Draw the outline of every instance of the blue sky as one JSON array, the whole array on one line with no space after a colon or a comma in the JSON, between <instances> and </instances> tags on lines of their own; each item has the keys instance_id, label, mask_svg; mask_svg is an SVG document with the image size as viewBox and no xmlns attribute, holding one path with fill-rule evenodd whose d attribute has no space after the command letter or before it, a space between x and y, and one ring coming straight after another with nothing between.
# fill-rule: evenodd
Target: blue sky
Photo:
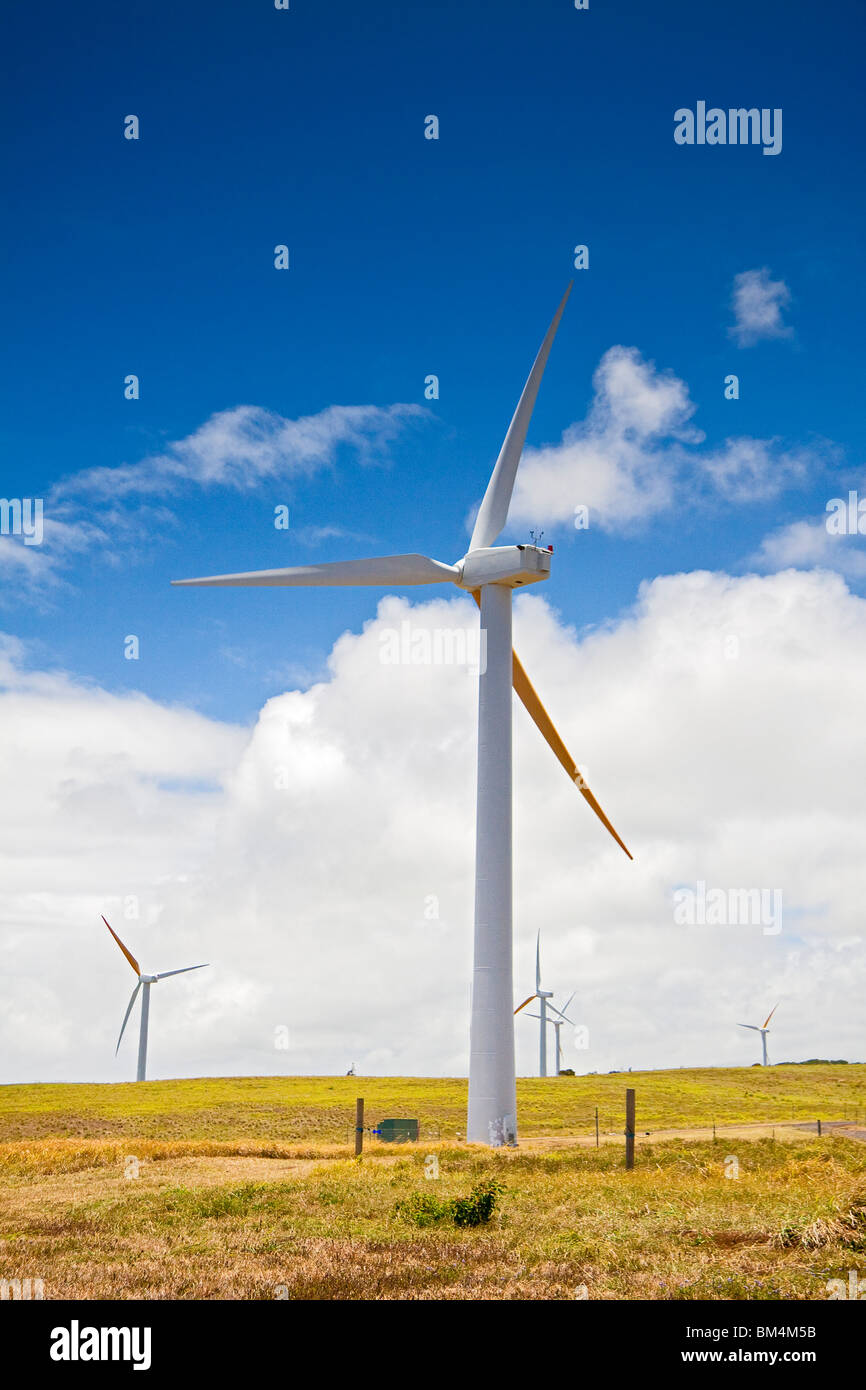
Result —
<instances>
[{"instance_id":1,"label":"blue sky","mask_svg":"<svg viewBox=\"0 0 866 1390\"><path fill-rule=\"evenodd\" d=\"M417 550L452 563L466 552L472 519L534 356L569 279L575 281L537 402L503 540L525 540L534 526L555 546L551 579L515 601L516 646L557 727L636 859L630 864L588 811L521 711L515 714L515 990L532 981L539 924L547 988L569 995L592 1046L567 1058L579 1070L751 1062L755 1048L735 1022L775 1015L770 1057L862 1057L864 764L860 730L866 671L866 535L831 536L826 502L866 488L863 442L863 9L854 3L776 4L499 3L381 4L157 3L18 7L6 23L4 222L0 500L43 499L43 543L0 533L0 945L8 996L0 1013L0 1080L128 1077L133 1053L113 1054L129 982L100 914L157 970L212 961L155 1001L152 1074L273 1073L464 1074L467 1061L477 683L465 667L382 663L382 638L400 625L478 632L472 600L453 589L172 590L170 579ZM698 106L782 110L782 148L675 143L675 112ZM697 885L783 897L785 925L677 923L673 891ZM519 1071L536 1067L534 1025L516 1026ZM140 378L140 400L123 399L127 375ZM574 246L589 247L589 269L573 268ZM140 118L140 139L123 139L129 114ZM279 244L290 247L290 269L274 269ZM439 140L423 138L427 116L439 117Z\"/></svg>"},{"instance_id":2,"label":"blue sky","mask_svg":"<svg viewBox=\"0 0 866 1390\"><path fill-rule=\"evenodd\" d=\"M702 566L739 571L767 533L823 511L825 500L858 480L862 456L863 194L858 5L731 4L719 13L688 5L594 4L584 13L565 4L314 5L295 0L289 13L260 5L53 6L12 20L18 56L3 96L16 139L3 156L7 194L2 494L50 497L54 484L87 468L137 464L195 433L213 414L247 404L291 420L338 406L427 405L367 462L349 445L311 477L278 476L241 488L184 484L171 495L78 497L71 515L105 534L67 554L38 596L7 591L2 627L31 642L42 658L113 689L129 686L249 721L281 671L316 674L338 633L372 615L371 593L178 593L170 577L418 548L450 562L465 550L467 513L480 496L538 342L568 278L576 281L531 427L530 444L554 443L588 412L599 359L620 344L686 383L706 452L740 436L812 451L806 474L771 498L700 500L687 467L668 507L610 530L545 526L558 553L547 597L578 627L617 616L647 577ZM680 147L672 141L674 109L699 101L784 109L784 149ZM729 334L734 276L763 267L790 292L783 318L791 333L740 347ZM572 273L571 248L589 245L590 269ZM141 638L139 663L121 658L127 632ZM126 373L140 375L141 400L122 399ZM291 270L273 269L273 246L290 245ZM140 115L141 139L123 140L125 114ZM273 507L290 505L291 529L274 531ZM426 374L440 376L440 400L423 402ZM740 400L723 399L726 373L740 375ZM426 114L440 116L440 140L422 138Z\"/></svg>"}]
</instances>

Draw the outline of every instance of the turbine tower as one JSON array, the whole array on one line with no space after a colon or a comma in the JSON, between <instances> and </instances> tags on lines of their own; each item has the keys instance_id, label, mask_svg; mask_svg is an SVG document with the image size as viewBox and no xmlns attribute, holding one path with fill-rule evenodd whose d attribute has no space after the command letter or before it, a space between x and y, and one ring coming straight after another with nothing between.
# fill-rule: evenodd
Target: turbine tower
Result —
<instances>
[{"instance_id":1,"label":"turbine tower","mask_svg":"<svg viewBox=\"0 0 866 1390\"><path fill-rule=\"evenodd\" d=\"M764 1067L768 1066L767 1039L768 1027L770 1020L778 1007L778 1002L767 1018L763 1026L740 1024L736 1025L750 1030L757 1031L761 1034L762 1048L762 1064Z\"/></svg>"},{"instance_id":2,"label":"turbine tower","mask_svg":"<svg viewBox=\"0 0 866 1390\"><path fill-rule=\"evenodd\" d=\"M540 382L570 289L569 285L544 339L522 393L485 492L466 555L451 565L415 553L174 581L178 584L216 586L415 586L450 582L473 595L481 610L481 625L487 636L487 666L479 677L474 956L471 1021L467 1137L470 1142L496 1145L517 1143L512 970L512 686L580 793L631 860L632 856L587 786L512 649L512 590L545 580L550 574L551 551L536 545L494 546L505 525L517 470Z\"/></svg>"},{"instance_id":3,"label":"turbine tower","mask_svg":"<svg viewBox=\"0 0 866 1390\"><path fill-rule=\"evenodd\" d=\"M572 994L561 1012L563 1016L557 1020L550 1020L555 1032L556 1062L556 1076L560 1075L562 1068L561 1029L564 1023L566 1022L573 1026L573 1021L566 1016L565 1011L574 996Z\"/></svg>"},{"instance_id":4,"label":"turbine tower","mask_svg":"<svg viewBox=\"0 0 866 1390\"><path fill-rule=\"evenodd\" d=\"M138 962L114 931L103 915L102 919L111 934L138 977L138 981L129 1002L120 1032L116 1049L116 1056L139 990L142 990L141 1018L136 1081L146 1080L146 1063L151 985L167 977L206 967L207 963L152 975L142 973Z\"/></svg>"},{"instance_id":5,"label":"turbine tower","mask_svg":"<svg viewBox=\"0 0 866 1390\"><path fill-rule=\"evenodd\" d=\"M557 1075L559 1071L560 1043L559 1029L563 1022L572 1022L565 1017L564 1010L560 1011L551 1002L549 1006L553 1012L560 1015L560 1022L556 1023L547 1017L548 1000L552 1000L553 992L542 990L541 983L540 958L540 929L537 936L536 963L536 979L535 992L524 1000L514 1011L515 1016L535 999L539 1000L539 1013L528 1016L540 1019L539 1040L539 1077L547 1077L547 1023L551 1022L556 1030L556 1049ZM573 997L572 993L564 1008L567 1008Z\"/></svg>"}]
</instances>

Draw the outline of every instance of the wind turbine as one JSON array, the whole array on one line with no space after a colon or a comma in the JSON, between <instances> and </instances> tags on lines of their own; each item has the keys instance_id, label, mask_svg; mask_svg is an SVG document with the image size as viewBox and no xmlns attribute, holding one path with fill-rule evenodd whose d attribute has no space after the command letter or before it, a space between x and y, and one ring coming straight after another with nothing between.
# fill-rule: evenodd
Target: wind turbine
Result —
<instances>
[{"instance_id":1,"label":"wind turbine","mask_svg":"<svg viewBox=\"0 0 866 1390\"><path fill-rule=\"evenodd\" d=\"M150 975L142 973L138 962L114 931L103 915L102 919L111 934L138 977L138 981L129 1002L120 1032L116 1049L116 1055L139 990L143 991L142 998L140 1032L136 1081L146 1080L146 1061L148 1034L150 991L151 985L164 978L204 967L208 963Z\"/></svg>"},{"instance_id":2,"label":"wind turbine","mask_svg":"<svg viewBox=\"0 0 866 1390\"><path fill-rule=\"evenodd\" d=\"M630 859L631 854L590 791L512 649L512 590L548 579L552 552L535 544L493 546L505 526L517 470L540 382L570 289L569 285L547 332L523 390L478 512L467 553L452 565L415 553L174 581L178 584L217 586L415 586L450 582L473 595L481 610L481 625L487 636L487 665L479 677L474 956L471 1020L467 1137L470 1142L498 1145L517 1143L512 970L512 686L565 770L587 802Z\"/></svg>"},{"instance_id":3,"label":"wind turbine","mask_svg":"<svg viewBox=\"0 0 866 1390\"><path fill-rule=\"evenodd\" d=\"M768 1064L767 1043L766 1036L769 1030L769 1022L778 1007L778 1002L765 1021L764 1026L740 1024L737 1025L754 1031L758 1031L761 1035L762 1047L762 1065L766 1067Z\"/></svg>"},{"instance_id":4,"label":"wind turbine","mask_svg":"<svg viewBox=\"0 0 866 1390\"><path fill-rule=\"evenodd\" d=\"M535 992L522 1002L514 1011L515 1016L535 999L539 1000L539 1013L528 1015L540 1019L539 1042L539 1077L547 1077L547 1035L546 1030L548 1022L555 1022L547 1018L548 1000L552 1000L553 992L543 990L541 986L540 955L540 929L537 936L536 965L536 981ZM560 1023L556 1024L557 1074L559 1070L560 1044L559 1032L562 1022L571 1022L565 1016L564 1010L560 1011L551 1003L550 1008L560 1016ZM572 993L564 1008L567 1008L573 997Z\"/></svg>"},{"instance_id":5,"label":"wind turbine","mask_svg":"<svg viewBox=\"0 0 866 1390\"><path fill-rule=\"evenodd\" d=\"M575 994L571 994L562 1011L556 1010L561 1013L561 1017L557 1020L553 1019L549 1020L555 1031L556 1061L556 1075L558 1076L562 1070L562 1058L561 1039L560 1035L562 1026L566 1022L573 1027L573 1021L566 1016L565 1012Z\"/></svg>"}]
</instances>

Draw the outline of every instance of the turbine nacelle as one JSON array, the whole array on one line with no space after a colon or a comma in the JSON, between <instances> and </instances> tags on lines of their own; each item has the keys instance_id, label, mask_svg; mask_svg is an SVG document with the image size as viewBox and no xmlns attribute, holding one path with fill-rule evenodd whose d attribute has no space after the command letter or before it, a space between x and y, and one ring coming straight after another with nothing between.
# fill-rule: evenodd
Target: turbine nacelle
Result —
<instances>
[{"instance_id":1,"label":"turbine nacelle","mask_svg":"<svg viewBox=\"0 0 866 1390\"><path fill-rule=\"evenodd\" d=\"M157 982L159 978L159 975L151 975L142 973L139 978L142 984L151 984Z\"/></svg>"},{"instance_id":2,"label":"turbine nacelle","mask_svg":"<svg viewBox=\"0 0 866 1390\"><path fill-rule=\"evenodd\" d=\"M500 547L486 547L472 550L456 565L460 576L453 581L461 588L472 591L489 584L498 584L513 588L535 583L548 578L550 573L551 553L549 549L533 545L516 545Z\"/></svg>"}]
</instances>

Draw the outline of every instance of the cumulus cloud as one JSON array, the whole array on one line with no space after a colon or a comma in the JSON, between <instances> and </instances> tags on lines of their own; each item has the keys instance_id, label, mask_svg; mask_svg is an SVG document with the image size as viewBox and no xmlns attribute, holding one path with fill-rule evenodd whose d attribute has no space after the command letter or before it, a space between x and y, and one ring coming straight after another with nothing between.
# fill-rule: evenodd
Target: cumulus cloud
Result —
<instances>
[{"instance_id":1,"label":"cumulus cloud","mask_svg":"<svg viewBox=\"0 0 866 1390\"><path fill-rule=\"evenodd\" d=\"M671 373L660 372L635 349L617 346L606 351L593 377L594 395L586 420L567 429L559 445L527 450L519 470L510 513L512 521L572 523L576 506L584 504L603 527L610 529L655 515L671 505L677 463L663 443L699 441L702 437L689 423L695 409L685 384Z\"/></svg>"},{"instance_id":2,"label":"cumulus cloud","mask_svg":"<svg viewBox=\"0 0 866 1390\"><path fill-rule=\"evenodd\" d=\"M779 439L731 438L715 449L701 449L706 436L692 425L695 407L686 384L670 372L660 371L634 348L618 346L606 351L594 375L594 396L585 420L568 428L559 444L527 450L518 473L510 514L513 524L574 525L576 507L588 507L590 523L608 531L632 528L672 508L678 489L687 488L693 501L721 496L728 502L741 503L778 495L784 488L800 484L831 447L789 448Z\"/></svg>"},{"instance_id":3,"label":"cumulus cloud","mask_svg":"<svg viewBox=\"0 0 866 1390\"><path fill-rule=\"evenodd\" d=\"M735 276L731 303L736 322L728 331L740 347L751 346L763 339L790 337L794 330L783 322L783 311L790 305L791 295L790 290L783 280L772 280L769 269L765 267L739 273Z\"/></svg>"},{"instance_id":4,"label":"cumulus cloud","mask_svg":"<svg viewBox=\"0 0 866 1390\"><path fill-rule=\"evenodd\" d=\"M479 618L469 598L459 595L416 604L387 596L362 632L345 633L334 646L324 680L274 696L248 731L138 697L117 697L52 673L29 670L21 644L0 646L0 778L12 789L0 813L0 915L6 1004L0 1025L1 1078L124 1078L134 1068L134 1041L112 1056L132 976L98 919L103 910L145 962L161 970L210 959L212 968L158 987L151 1014L153 1074L322 1072L461 1073L467 1063L472 904L476 680L466 667L383 662L386 635L408 622L417 630L473 629ZM516 992L532 985L535 931L542 925L545 976L559 997L575 988L574 1019L590 1028L587 1053L565 1036L566 1064L585 1071L632 1066L751 1062L758 1055L735 1021L764 1015L782 997L771 1040L773 1057L862 1056L863 932L858 903L866 758L857 739L866 669L866 606L836 574L787 572L766 577L684 573L652 581L623 620L584 634L563 626L544 599L528 592L516 603L516 646L569 747L637 859L630 865L589 812L521 709L516 707ZM700 881L724 888L781 888L785 915L778 936L754 926L686 927L674 924L672 892ZM533 1070L538 1025L519 1019L517 1035L521 1071ZM279 1027L288 1028L289 1051L274 1047ZM122 916L132 900L139 919Z\"/></svg>"}]
</instances>

